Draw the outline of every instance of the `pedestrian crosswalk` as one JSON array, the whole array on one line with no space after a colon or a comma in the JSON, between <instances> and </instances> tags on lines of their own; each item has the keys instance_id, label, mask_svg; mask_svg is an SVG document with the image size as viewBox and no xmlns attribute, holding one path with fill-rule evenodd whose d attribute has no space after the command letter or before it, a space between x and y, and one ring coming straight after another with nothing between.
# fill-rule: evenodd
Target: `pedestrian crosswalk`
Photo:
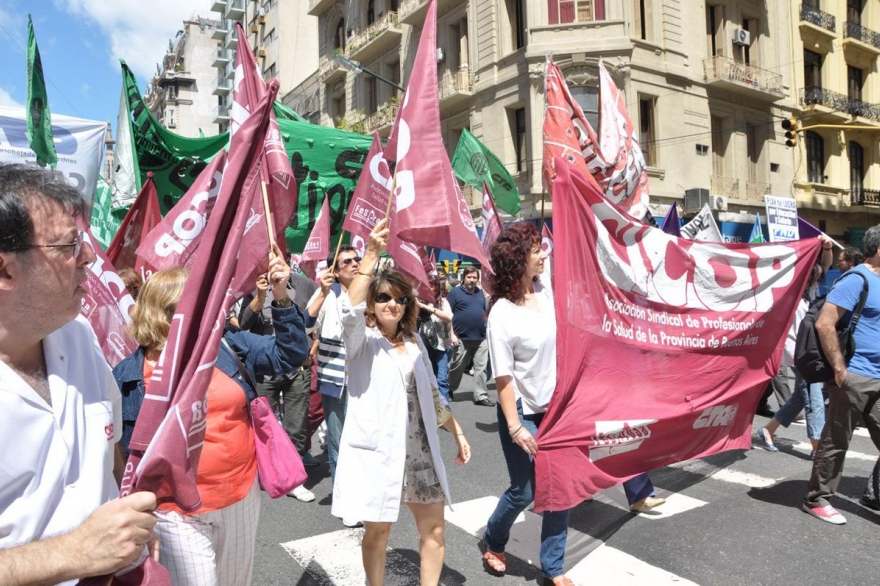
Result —
<instances>
[{"instance_id":1,"label":"pedestrian crosswalk","mask_svg":"<svg viewBox=\"0 0 880 586\"><path fill-rule=\"evenodd\" d=\"M715 457L678 463L655 473L664 480L657 488L658 495L667 499L664 505L647 513L631 514L623 490L616 487L595 495L591 507L598 503L605 506L598 514L613 515L614 510L621 523L633 523L647 532L656 527L665 532L664 523L676 523L690 513L709 511L718 499L734 498L757 491L771 491L790 482L793 474L803 482L809 473L809 462L800 464L811 452L810 442L783 440L780 449L799 458L784 460L784 455L757 451L753 457L739 456L731 466L722 458ZM582 526L569 528L566 555L567 576L577 585L630 586L645 585L696 586L692 576L675 575L674 566L662 567L663 561L640 559L638 550L611 538L615 531L590 536ZM282 547L310 577L309 581L296 584L317 584L321 586L364 586L366 581L362 566L360 545L363 529L345 529L282 543ZM474 562L478 560L477 544L498 501L498 495L489 495L458 502L446 509L447 542L469 540ZM541 516L528 509L519 516L513 527L506 551L508 556L539 569ZM408 551L389 548L387 553L386 585L405 586L418 584L419 566L414 543ZM444 586L493 584L494 579L486 575L464 577L458 574L460 579L444 580ZM846 458L867 470L877 458L876 454L850 450ZM676 487L672 491L662 487Z\"/></svg>"}]
</instances>

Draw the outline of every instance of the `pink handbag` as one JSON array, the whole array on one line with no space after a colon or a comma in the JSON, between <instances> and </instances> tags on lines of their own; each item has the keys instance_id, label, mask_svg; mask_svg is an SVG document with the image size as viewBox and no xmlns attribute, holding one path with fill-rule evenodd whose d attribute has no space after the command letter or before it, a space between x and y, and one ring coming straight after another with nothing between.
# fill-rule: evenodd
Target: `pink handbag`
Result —
<instances>
[{"instance_id":1,"label":"pink handbag","mask_svg":"<svg viewBox=\"0 0 880 586\"><path fill-rule=\"evenodd\" d=\"M278 421L270 405L268 397L256 397L250 402L249 407L254 435L259 479L262 488L273 498L278 498L287 494L296 487L301 486L308 478L300 456L286 433Z\"/></svg>"}]
</instances>

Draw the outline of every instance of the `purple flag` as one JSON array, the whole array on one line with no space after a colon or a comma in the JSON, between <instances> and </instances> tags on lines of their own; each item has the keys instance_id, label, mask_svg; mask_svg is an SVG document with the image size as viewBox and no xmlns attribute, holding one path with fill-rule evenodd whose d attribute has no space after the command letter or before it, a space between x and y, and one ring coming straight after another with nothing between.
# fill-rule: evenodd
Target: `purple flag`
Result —
<instances>
[{"instance_id":1,"label":"purple flag","mask_svg":"<svg viewBox=\"0 0 880 586\"><path fill-rule=\"evenodd\" d=\"M813 225L798 215L798 225L799 237L800 239L815 238L823 234L823 232Z\"/></svg>"},{"instance_id":2,"label":"purple flag","mask_svg":"<svg viewBox=\"0 0 880 586\"><path fill-rule=\"evenodd\" d=\"M681 237L680 229L681 225L677 209L677 206L674 202L670 207L663 221L661 229L666 233L677 237Z\"/></svg>"}]
</instances>

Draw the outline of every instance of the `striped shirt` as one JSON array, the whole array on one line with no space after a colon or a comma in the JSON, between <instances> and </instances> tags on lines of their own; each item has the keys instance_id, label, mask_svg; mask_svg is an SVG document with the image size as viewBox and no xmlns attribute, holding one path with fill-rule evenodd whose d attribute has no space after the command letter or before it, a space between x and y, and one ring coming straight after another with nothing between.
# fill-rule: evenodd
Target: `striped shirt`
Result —
<instances>
[{"instance_id":1,"label":"striped shirt","mask_svg":"<svg viewBox=\"0 0 880 586\"><path fill-rule=\"evenodd\" d=\"M318 390L323 394L337 398L341 397L346 381L346 355L342 335L341 311L339 307L340 297L348 294L343 292L339 283L334 283L324 300L319 313L315 320L315 329L319 342L319 347L317 357ZM310 306L321 293L319 288L309 302Z\"/></svg>"}]
</instances>

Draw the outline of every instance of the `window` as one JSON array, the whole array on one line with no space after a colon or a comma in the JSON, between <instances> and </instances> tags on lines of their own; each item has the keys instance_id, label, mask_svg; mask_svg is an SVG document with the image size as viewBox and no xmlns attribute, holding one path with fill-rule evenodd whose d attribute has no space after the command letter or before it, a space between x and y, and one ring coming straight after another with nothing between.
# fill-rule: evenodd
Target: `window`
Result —
<instances>
[{"instance_id":1,"label":"window","mask_svg":"<svg viewBox=\"0 0 880 586\"><path fill-rule=\"evenodd\" d=\"M822 64L823 58L822 54L811 51L804 48L804 74L805 88L810 89L816 89L821 90L822 86Z\"/></svg>"},{"instance_id":2,"label":"window","mask_svg":"<svg viewBox=\"0 0 880 586\"><path fill-rule=\"evenodd\" d=\"M848 97L852 100L862 100L863 72L861 69L851 66L847 66L848 86Z\"/></svg>"},{"instance_id":3,"label":"window","mask_svg":"<svg viewBox=\"0 0 880 586\"><path fill-rule=\"evenodd\" d=\"M345 93L343 90L341 93L332 95L330 96L331 100L331 116L334 120L344 118L346 113L346 98Z\"/></svg>"},{"instance_id":4,"label":"window","mask_svg":"<svg viewBox=\"0 0 880 586\"><path fill-rule=\"evenodd\" d=\"M557 24L599 21L605 19L605 0L548 0L548 4L549 24Z\"/></svg>"},{"instance_id":5,"label":"window","mask_svg":"<svg viewBox=\"0 0 880 586\"><path fill-rule=\"evenodd\" d=\"M724 129L723 118L716 116L711 116L710 120L713 158L713 175L720 176L724 176L724 158L725 160L729 132Z\"/></svg>"},{"instance_id":6,"label":"window","mask_svg":"<svg viewBox=\"0 0 880 586\"><path fill-rule=\"evenodd\" d=\"M746 142L748 166L748 180L753 182L758 181L758 165L760 153L760 144L758 140L758 136L757 126L750 124L746 124Z\"/></svg>"},{"instance_id":7,"label":"window","mask_svg":"<svg viewBox=\"0 0 880 586\"><path fill-rule=\"evenodd\" d=\"M333 42L333 50L344 51L345 45L345 21L342 17L337 24L335 31Z\"/></svg>"},{"instance_id":8,"label":"window","mask_svg":"<svg viewBox=\"0 0 880 586\"><path fill-rule=\"evenodd\" d=\"M268 45L275 41L277 36L274 26L269 32L263 35L263 44Z\"/></svg>"},{"instance_id":9,"label":"window","mask_svg":"<svg viewBox=\"0 0 880 586\"><path fill-rule=\"evenodd\" d=\"M389 0L388 7L389 11L396 12L398 11L399 4L398 0Z\"/></svg>"},{"instance_id":10,"label":"window","mask_svg":"<svg viewBox=\"0 0 880 586\"><path fill-rule=\"evenodd\" d=\"M165 116L166 126L169 128L173 128L176 126L175 123L174 113L175 113L173 109L168 109Z\"/></svg>"},{"instance_id":11,"label":"window","mask_svg":"<svg viewBox=\"0 0 880 586\"><path fill-rule=\"evenodd\" d=\"M518 173L527 171L526 127L525 108L519 108L508 111L509 122L511 127L511 134L513 138L513 143L516 161L516 172Z\"/></svg>"},{"instance_id":12,"label":"window","mask_svg":"<svg viewBox=\"0 0 880 586\"><path fill-rule=\"evenodd\" d=\"M503 29L500 33L501 37L500 41L503 54L518 50L526 45L526 35L524 5L525 0L504 0L500 5L502 13L499 16L499 20L502 24Z\"/></svg>"},{"instance_id":13,"label":"window","mask_svg":"<svg viewBox=\"0 0 880 586\"><path fill-rule=\"evenodd\" d=\"M723 24L724 6L708 5L706 9L707 34L708 46L710 56L723 55L724 53L722 39L724 38L723 33Z\"/></svg>"},{"instance_id":14,"label":"window","mask_svg":"<svg viewBox=\"0 0 880 586\"><path fill-rule=\"evenodd\" d=\"M847 20L858 25L862 24L862 7L863 0L847 0Z\"/></svg>"},{"instance_id":15,"label":"window","mask_svg":"<svg viewBox=\"0 0 880 586\"><path fill-rule=\"evenodd\" d=\"M848 150L850 166L850 175L851 195L854 202L859 201L863 192L865 171L864 170L864 148L858 143L851 140L848 144Z\"/></svg>"},{"instance_id":16,"label":"window","mask_svg":"<svg viewBox=\"0 0 880 586\"><path fill-rule=\"evenodd\" d=\"M824 140L818 133L811 131L805 132L807 153L807 161L808 181L812 183L818 183L822 184L825 182L824 167L825 163L824 152Z\"/></svg>"},{"instance_id":17,"label":"window","mask_svg":"<svg viewBox=\"0 0 880 586\"><path fill-rule=\"evenodd\" d=\"M742 24L742 29L750 33L750 44L746 46L736 47L735 50L737 60L746 64L757 65L758 61L757 56L759 42L760 28L758 19L743 19Z\"/></svg>"},{"instance_id":18,"label":"window","mask_svg":"<svg viewBox=\"0 0 880 586\"><path fill-rule=\"evenodd\" d=\"M599 131L598 110L599 105L598 100L598 87L582 86L570 86L570 92L581 108L587 120L595 131Z\"/></svg>"},{"instance_id":19,"label":"window","mask_svg":"<svg viewBox=\"0 0 880 586\"><path fill-rule=\"evenodd\" d=\"M368 0L367 5L366 19L367 25L373 24L375 22L376 18L375 4L375 0Z\"/></svg>"},{"instance_id":20,"label":"window","mask_svg":"<svg viewBox=\"0 0 880 586\"><path fill-rule=\"evenodd\" d=\"M266 80L276 77L277 73L277 68L275 63L274 63L264 70L263 74L263 78Z\"/></svg>"},{"instance_id":21,"label":"window","mask_svg":"<svg viewBox=\"0 0 880 586\"><path fill-rule=\"evenodd\" d=\"M655 141L656 143L655 126L655 116L656 98L652 97L639 97L639 142L643 152L647 166L657 167Z\"/></svg>"},{"instance_id":22,"label":"window","mask_svg":"<svg viewBox=\"0 0 880 586\"><path fill-rule=\"evenodd\" d=\"M364 112L369 115L375 113L377 110L378 102L377 89L377 83L375 78L365 74L363 77L364 101Z\"/></svg>"},{"instance_id":23,"label":"window","mask_svg":"<svg viewBox=\"0 0 880 586\"><path fill-rule=\"evenodd\" d=\"M399 86L401 85L400 64L399 60L397 61L386 63L387 77L391 82ZM402 92L397 88L390 88L392 96L399 96Z\"/></svg>"},{"instance_id":24,"label":"window","mask_svg":"<svg viewBox=\"0 0 880 586\"><path fill-rule=\"evenodd\" d=\"M635 7L636 17L634 23L636 28L634 32L635 37L644 40L649 41L653 41L652 28L653 18L651 0L635 0L634 9Z\"/></svg>"}]
</instances>

